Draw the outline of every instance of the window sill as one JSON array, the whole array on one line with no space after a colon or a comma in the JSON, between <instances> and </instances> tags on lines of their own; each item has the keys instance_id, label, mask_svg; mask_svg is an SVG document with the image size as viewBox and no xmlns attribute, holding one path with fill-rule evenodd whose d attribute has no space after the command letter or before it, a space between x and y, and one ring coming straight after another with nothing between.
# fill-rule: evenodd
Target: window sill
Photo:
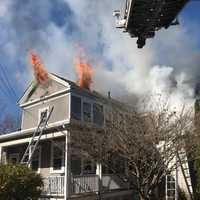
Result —
<instances>
[{"instance_id":1,"label":"window sill","mask_svg":"<svg viewBox=\"0 0 200 200\"><path fill-rule=\"evenodd\" d=\"M60 173L64 174L65 172L64 167L61 168L63 169L58 170L54 170L51 166L50 171L50 173L53 174L62 174Z\"/></svg>"}]
</instances>

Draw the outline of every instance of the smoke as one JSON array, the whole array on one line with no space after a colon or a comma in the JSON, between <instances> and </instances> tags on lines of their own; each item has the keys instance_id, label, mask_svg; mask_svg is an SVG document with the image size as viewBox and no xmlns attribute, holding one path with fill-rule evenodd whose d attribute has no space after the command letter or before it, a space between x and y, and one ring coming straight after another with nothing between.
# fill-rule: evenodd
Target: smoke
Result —
<instances>
[{"instance_id":1,"label":"smoke","mask_svg":"<svg viewBox=\"0 0 200 200\"><path fill-rule=\"evenodd\" d=\"M28 50L32 48L40 53L45 65L49 71L65 76L69 79L76 80L74 59L77 54L76 44L82 45L88 56L89 62L94 66L94 81L93 88L104 93L110 91L113 96L123 96L126 94L131 94L139 96L144 96L148 94L161 93L165 95L170 95L173 103L177 108L180 104L187 103L192 104L194 95L193 89L198 79L199 69L198 65L200 61L199 50L196 44L197 38L191 34L190 27L190 21L181 21L182 26L172 27L167 30L160 31L153 40L148 40L144 49L137 49L136 44L136 40L131 38L127 33L122 33L120 29L115 29L115 20L112 15L113 11L122 7L124 0L84 0L57 0L53 1L45 0L41 1L23 0L3 0L3 5L0 9L7 11L7 15L0 16L0 21L3 20L10 26L11 36L9 39L9 45L5 50L5 54L15 58L20 57L20 61L26 66L29 65L27 61ZM32 78L26 74L27 68L21 72L28 80ZM189 82L192 78L193 82Z\"/></svg>"}]
</instances>

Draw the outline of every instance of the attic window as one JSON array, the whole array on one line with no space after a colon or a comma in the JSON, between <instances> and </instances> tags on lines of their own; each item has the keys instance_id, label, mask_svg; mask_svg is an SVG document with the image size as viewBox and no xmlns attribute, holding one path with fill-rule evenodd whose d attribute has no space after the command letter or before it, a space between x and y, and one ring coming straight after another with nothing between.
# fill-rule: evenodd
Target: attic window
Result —
<instances>
[{"instance_id":1,"label":"attic window","mask_svg":"<svg viewBox=\"0 0 200 200\"><path fill-rule=\"evenodd\" d=\"M43 108L39 110L39 122L38 123L42 125L45 125L45 123L48 117L49 110L48 106L47 108Z\"/></svg>"}]
</instances>

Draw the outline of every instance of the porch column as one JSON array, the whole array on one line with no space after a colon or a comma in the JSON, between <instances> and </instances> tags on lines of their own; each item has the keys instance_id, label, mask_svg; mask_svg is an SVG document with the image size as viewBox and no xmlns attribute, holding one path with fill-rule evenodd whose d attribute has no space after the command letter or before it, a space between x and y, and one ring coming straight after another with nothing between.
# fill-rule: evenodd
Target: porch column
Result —
<instances>
[{"instance_id":1,"label":"porch column","mask_svg":"<svg viewBox=\"0 0 200 200\"><path fill-rule=\"evenodd\" d=\"M102 179L102 164L101 163L97 163L96 172L96 176L97 174L100 180Z\"/></svg>"},{"instance_id":2,"label":"porch column","mask_svg":"<svg viewBox=\"0 0 200 200\"><path fill-rule=\"evenodd\" d=\"M71 178L70 173L71 175L70 158L70 147L69 149L70 143L70 132L68 131L64 131L66 136L65 137L65 177L64 192L64 199L67 200L69 199L70 195L71 182Z\"/></svg>"},{"instance_id":3,"label":"porch column","mask_svg":"<svg viewBox=\"0 0 200 200\"><path fill-rule=\"evenodd\" d=\"M2 162L2 146L0 146L0 165Z\"/></svg>"},{"instance_id":4,"label":"porch column","mask_svg":"<svg viewBox=\"0 0 200 200\"><path fill-rule=\"evenodd\" d=\"M32 145L30 145L29 150L28 154L29 152L28 158L29 156L28 161L31 157L32 151ZM29 168L31 168L31 160L30 163L28 165ZM30 144L29 142L28 145Z\"/></svg>"},{"instance_id":5,"label":"porch column","mask_svg":"<svg viewBox=\"0 0 200 200\"><path fill-rule=\"evenodd\" d=\"M102 164L101 163L97 163L96 170L96 174L98 177L98 187L99 197L101 197L101 193L102 181Z\"/></svg>"}]
</instances>

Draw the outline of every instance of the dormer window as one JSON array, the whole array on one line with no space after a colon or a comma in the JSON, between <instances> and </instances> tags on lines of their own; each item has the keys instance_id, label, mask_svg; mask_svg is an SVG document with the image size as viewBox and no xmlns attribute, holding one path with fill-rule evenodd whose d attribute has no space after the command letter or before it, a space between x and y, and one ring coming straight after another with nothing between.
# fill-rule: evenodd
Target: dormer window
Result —
<instances>
[{"instance_id":1,"label":"dormer window","mask_svg":"<svg viewBox=\"0 0 200 200\"><path fill-rule=\"evenodd\" d=\"M45 107L47 108L43 108L39 110L39 122L38 123L42 125L43 126L44 126L46 121L48 117L49 111L49 107Z\"/></svg>"}]
</instances>

